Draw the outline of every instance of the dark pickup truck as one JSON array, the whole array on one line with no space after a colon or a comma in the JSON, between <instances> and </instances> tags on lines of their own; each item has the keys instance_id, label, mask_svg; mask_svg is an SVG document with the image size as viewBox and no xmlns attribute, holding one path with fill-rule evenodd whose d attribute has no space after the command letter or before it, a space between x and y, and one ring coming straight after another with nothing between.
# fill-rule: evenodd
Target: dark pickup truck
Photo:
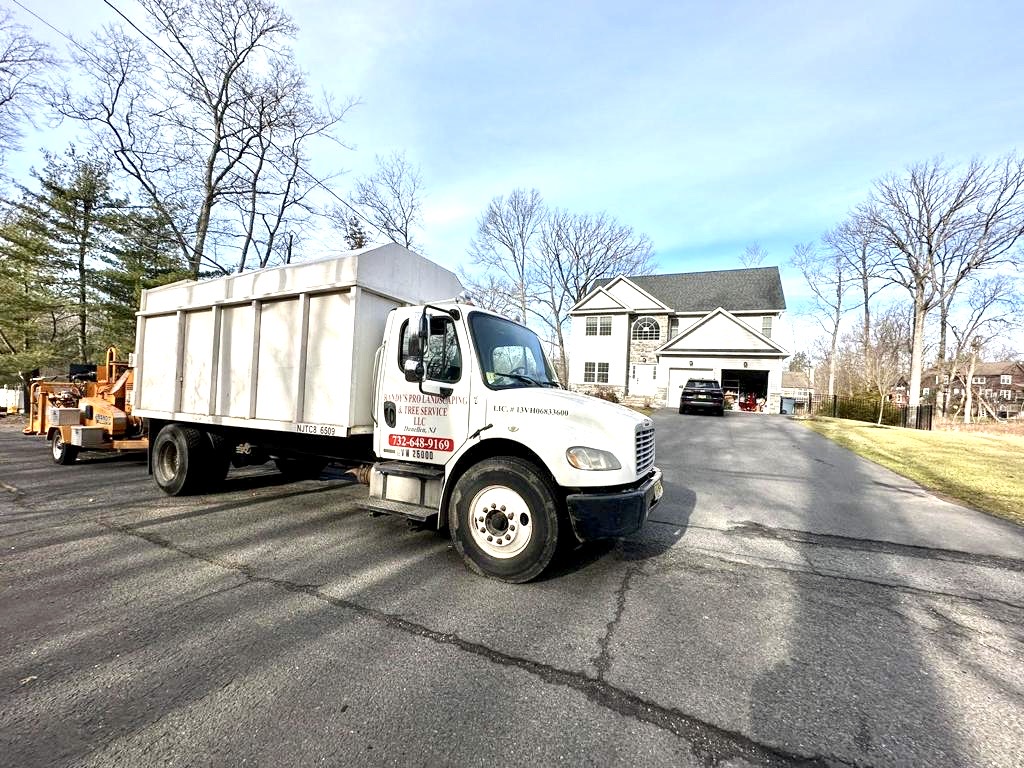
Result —
<instances>
[{"instance_id":1,"label":"dark pickup truck","mask_svg":"<svg viewBox=\"0 0 1024 768\"><path fill-rule=\"evenodd\" d=\"M688 379L682 390L679 405L679 413L683 414L692 409L697 410L708 410L720 416L724 416L724 394L719 382L714 379L692 379Z\"/></svg>"}]
</instances>

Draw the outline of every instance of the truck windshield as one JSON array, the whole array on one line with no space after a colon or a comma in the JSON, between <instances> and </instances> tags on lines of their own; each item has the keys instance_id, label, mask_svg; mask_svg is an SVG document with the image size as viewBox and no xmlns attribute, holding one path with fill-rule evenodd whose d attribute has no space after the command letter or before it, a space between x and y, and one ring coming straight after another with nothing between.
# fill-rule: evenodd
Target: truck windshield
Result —
<instances>
[{"instance_id":1,"label":"truck windshield","mask_svg":"<svg viewBox=\"0 0 1024 768\"><path fill-rule=\"evenodd\" d=\"M542 349L540 340L531 330L503 318L474 311L469 318L474 343L481 365L485 383L492 389L535 386L559 387L558 382Z\"/></svg>"}]
</instances>

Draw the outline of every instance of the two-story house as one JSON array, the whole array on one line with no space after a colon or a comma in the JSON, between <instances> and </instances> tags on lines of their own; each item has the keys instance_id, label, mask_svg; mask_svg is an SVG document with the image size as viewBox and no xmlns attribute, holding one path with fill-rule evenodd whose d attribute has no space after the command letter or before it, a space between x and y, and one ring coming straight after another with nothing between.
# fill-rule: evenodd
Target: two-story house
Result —
<instances>
[{"instance_id":1,"label":"two-story house","mask_svg":"<svg viewBox=\"0 0 1024 768\"><path fill-rule=\"evenodd\" d=\"M1016 361L977 362L970 385L976 405L979 398L1000 417L1016 417L1020 415L1024 406L1024 363ZM958 371L950 381L949 374L941 374L938 369L932 368L922 374L921 400L942 404L943 397L947 398L947 411L956 408L963 402L967 387L965 370Z\"/></svg>"},{"instance_id":2,"label":"two-story house","mask_svg":"<svg viewBox=\"0 0 1024 768\"><path fill-rule=\"evenodd\" d=\"M570 310L569 387L580 391L611 390L621 397L661 405L677 405L682 386L689 377L717 378L736 399L750 395L767 400L766 410L778 411L784 359L790 354L771 337L786 306L778 267L768 267L705 272L623 277L600 281Z\"/></svg>"}]
</instances>

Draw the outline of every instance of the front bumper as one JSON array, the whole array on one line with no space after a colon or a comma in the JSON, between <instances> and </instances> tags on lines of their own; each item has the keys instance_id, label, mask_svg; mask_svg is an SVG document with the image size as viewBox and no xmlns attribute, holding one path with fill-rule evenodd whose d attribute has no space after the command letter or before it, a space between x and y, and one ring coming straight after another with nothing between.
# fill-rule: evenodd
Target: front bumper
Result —
<instances>
[{"instance_id":1,"label":"front bumper","mask_svg":"<svg viewBox=\"0 0 1024 768\"><path fill-rule=\"evenodd\" d=\"M660 501L663 491L661 470L655 467L649 475L638 487L621 491L571 494L567 496L567 509L574 533L580 542L628 535L640 529L646 520L650 510Z\"/></svg>"}]
</instances>

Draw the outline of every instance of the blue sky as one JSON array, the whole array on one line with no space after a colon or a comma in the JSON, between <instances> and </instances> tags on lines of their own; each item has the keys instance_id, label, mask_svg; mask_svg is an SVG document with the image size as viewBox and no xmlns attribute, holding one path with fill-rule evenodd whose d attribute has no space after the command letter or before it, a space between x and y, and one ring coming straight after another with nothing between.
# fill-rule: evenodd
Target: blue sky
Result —
<instances>
[{"instance_id":1,"label":"blue sky","mask_svg":"<svg viewBox=\"0 0 1024 768\"><path fill-rule=\"evenodd\" d=\"M319 172L348 171L336 184L343 195L351 178L373 170L375 154L403 151L421 168L425 185L425 254L451 267L464 263L477 218L491 197L519 187L538 188L549 204L579 212L605 211L653 239L659 272L735 268L746 244L758 240L769 254L765 264L779 264L792 310L805 292L795 271L786 267L795 243L816 239L866 196L873 179L940 153L951 160L997 156L1020 146L1024 119L1024 67L1019 56L1024 2L671 2L636 5L619 2L448 2L291 0L283 4L300 27L295 54L317 88L361 100L339 131L352 151L324 148L316 157ZM22 0L51 24L80 35L114 17L101 0ZM46 40L60 39L13 4L18 18ZM39 164L38 145L28 136L22 162ZM134 0L111 0L129 16L140 16Z\"/></svg>"}]
</instances>

